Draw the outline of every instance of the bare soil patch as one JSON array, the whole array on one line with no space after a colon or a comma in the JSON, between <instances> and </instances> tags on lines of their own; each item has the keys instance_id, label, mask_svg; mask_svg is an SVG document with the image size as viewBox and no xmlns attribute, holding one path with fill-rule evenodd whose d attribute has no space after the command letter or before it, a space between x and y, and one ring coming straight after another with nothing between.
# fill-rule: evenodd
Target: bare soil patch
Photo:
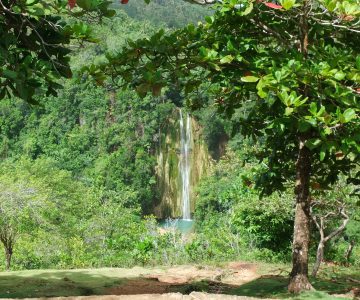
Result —
<instances>
[{"instance_id":1,"label":"bare soil patch","mask_svg":"<svg viewBox=\"0 0 360 300\"><path fill-rule=\"evenodd\" d=\"M115 295L128 295L151 294L177 293L188 294L194 291L204 291L215 294L226 294L237 286L251 281L260 277L256 272L256 264L237 262L233 262L224 268L187 266L178 266L169 268L164 272L158 272L150 273L134 279L129 279L124 283L118 286L107 289L105 293Z\"/></svg>"},{"instance_id":2,"label":"bare soil patch","mask_svg":"<svg viewBox=\"0 0 360 300\"><path fill-rule=\"evenodd\" d=\"M184 284L170 283L162 282L156 279L157 278L152 279L146 278L141 278L139 279L130 279L125 283L119 286L110 288L106 290L106 293L112 295L128 295L151 294L159 294L170 293L175 292L184 288Z\"/></svg>"}]
</instances>

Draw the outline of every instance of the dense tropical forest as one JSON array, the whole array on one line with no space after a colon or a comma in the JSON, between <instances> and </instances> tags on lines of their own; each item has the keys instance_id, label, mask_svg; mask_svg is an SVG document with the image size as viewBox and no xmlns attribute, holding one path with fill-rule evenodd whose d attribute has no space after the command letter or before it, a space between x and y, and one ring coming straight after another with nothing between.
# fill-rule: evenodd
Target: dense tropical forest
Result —
<instances>
[{"instance_id":1,"label":"dense tropical forest","mask_svg":"<svg viewBox=\"0 0 360 300\"><path fill-rule=\"evenodd\" d=\"M329 264L354 270L360 267L360 6L357 0L286 0L273 2L244 0L225 0L210 6L203 1L159 0L99 1L82 0L74 1L0 1L0 120L0 241L3 249L0 253L0 270L69 269L197 264L203 265L237 261L246 261L291 266L289 292L313 289L314 278ZM349 289L360 282L354 274Z\"/></svg>"}]
</instances>

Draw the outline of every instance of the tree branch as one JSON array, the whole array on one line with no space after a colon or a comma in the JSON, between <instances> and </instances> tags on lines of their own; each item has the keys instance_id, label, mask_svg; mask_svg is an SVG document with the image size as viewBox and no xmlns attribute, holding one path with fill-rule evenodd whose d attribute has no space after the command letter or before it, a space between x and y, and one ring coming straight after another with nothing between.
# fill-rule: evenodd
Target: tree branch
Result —
<instances>
[{"instance_id":1,"label":"tree branch","mask_svg":"<svg viewBox=\"0 0 360 300\"><path fill-rule=\"evenodd\" d=\"M204 5L209 5L213 4L219 0L186 0L184 1L197 4Z\"/></svg>"},{"instance_id":2,"label":"tree branch","mask_svg":"<svg viewBox=\"0 0 360 300\"><path fill-rule=\"evenodd\" d=\"M338 235L344 230L346 226L349 221L349 217L345 212L344 208L342 207L340 210L339 215L340 215L344 218L343 222L336 230L331 233L326 237L324 239L325 243L326 242L331 239Z\"/></svg>"}]
</instances>

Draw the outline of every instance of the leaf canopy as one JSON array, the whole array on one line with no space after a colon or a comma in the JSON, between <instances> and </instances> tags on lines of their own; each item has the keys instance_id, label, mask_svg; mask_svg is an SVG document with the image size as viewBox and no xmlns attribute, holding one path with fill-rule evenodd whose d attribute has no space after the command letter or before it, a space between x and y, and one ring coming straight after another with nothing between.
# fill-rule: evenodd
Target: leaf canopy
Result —
<instances>
[{"instance_id":1,"label":"leaf canopy","mask_svg":"<svg viewBox=\"0 0 360 300\"><path fill-rule=\"evenodd\" d=\"M267 166L258 182L267 193L284 188L284 184L295 175L294 167L300 135L306 136L306 146L311 150L313 165L312 176L324 188L336 181L340 171L349 174L359 161L360 143L360 121L359 117L360 101L360 25L360 6L357 1L321 0L281 1L282 8L275 8L261 1L243 0L227 0L217 5L215 14L197 26L191 25L169 34L161 31L150 38L130 42L120 53L107 55L108 64L94 65L82 70L89 75L106 74L121 86L134 87L141 96L151 93L159 94L159 89L172 84L185 93L189 107L196 108L206 103L201 103L198 96L203 91L203 87L211 85L211 92L219 111L229 116L238 110L237 130L256 139L261 138L264 143L264 150L259 157Z\"/></svg>"}]
</instances>

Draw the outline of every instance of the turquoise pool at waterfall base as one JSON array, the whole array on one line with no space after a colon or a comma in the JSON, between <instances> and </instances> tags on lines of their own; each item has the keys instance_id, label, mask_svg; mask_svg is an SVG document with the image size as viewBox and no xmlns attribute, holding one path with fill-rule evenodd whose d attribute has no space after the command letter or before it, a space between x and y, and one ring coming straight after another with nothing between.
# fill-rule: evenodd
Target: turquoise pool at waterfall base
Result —
<instances>
[{"instance_id":1,"label":"turquoise pool at waterfall base","mask_svg":"<svg viewBox=\"0 0 360 300\"><path fill-rule=\"evenodd\" d=\"M182 233L186 234L191 233L194 231L194 227L195 223L194 220L176 219L165 219L167 220L163 220L159 221L159 226L162 228L169 230L174 229L179 231Z\"/></svg>"}]
</instances>

